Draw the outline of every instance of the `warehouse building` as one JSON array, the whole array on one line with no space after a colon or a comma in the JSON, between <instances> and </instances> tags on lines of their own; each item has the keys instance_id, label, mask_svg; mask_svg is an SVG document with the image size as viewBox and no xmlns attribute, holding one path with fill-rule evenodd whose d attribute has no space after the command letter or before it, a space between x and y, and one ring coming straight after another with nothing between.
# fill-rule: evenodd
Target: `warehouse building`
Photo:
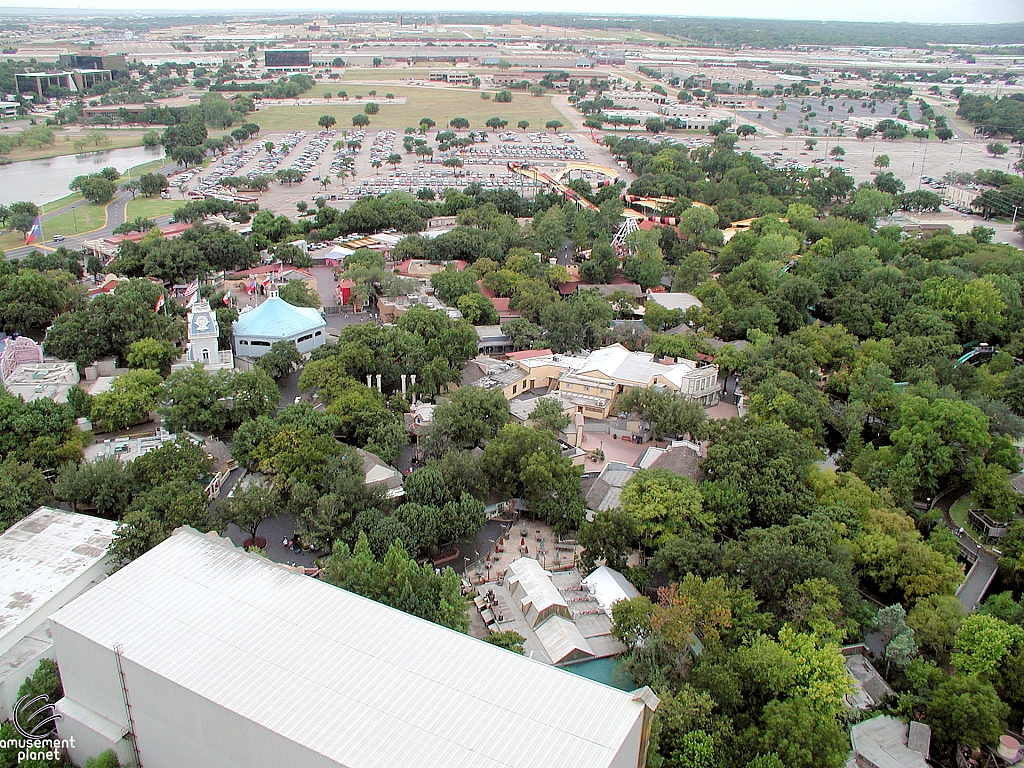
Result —
<instances>
[{"instance_id":1,"label":"warehouse building","mask_svg":"<svg viewBox=\"0 0 1024 768\"><path fill-rule=\"evenodd\" d=\"M171 537L56 613L51 624L66 697L58 703L60 737L74 740L73 759L77 764L107 748L115 749L123 764L132 761L154 768L200 765L210 768L267 768L291 765L307 768L634 768L644 766L656 696L646 687L629 694L504 650L291 571L217 537L181 527Z\"/></svg>"},{"instance_id":2,"label":"warehouse building","mask_svg":"<svg viewBox=\"0 0 1024 768\"><path fill-rule=\"evenodd\" d=\"M0 719L9 719L21 683L35 672L40 659L53 657L53 643L47 621L51 615L106 575L109 567L107 553L117 522L47 507L41 507L0 535L0 591L5 597L0 609Z\"/></svg>"}]
</instances>

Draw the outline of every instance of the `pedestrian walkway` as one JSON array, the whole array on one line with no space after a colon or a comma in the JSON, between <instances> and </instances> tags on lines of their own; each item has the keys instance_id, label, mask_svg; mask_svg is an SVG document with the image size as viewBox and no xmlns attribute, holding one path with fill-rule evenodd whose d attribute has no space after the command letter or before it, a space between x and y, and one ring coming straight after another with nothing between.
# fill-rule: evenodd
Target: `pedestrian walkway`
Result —
<instances>
[{"instance_id":1,"label":"pedestrian walkway","mask_svg":"<svg viewBox=\"0 0 1024 768\"><path fill-rule=\"evenodd\" d=\"M990 553L963 528L956 526L950 514L950 509L964 494L965 488L958 486L942 492L934 500L931 506L941 509L944 522L957 538L960 551L969 559L974 559L973 563L956 593L967 612L973 612L984 598L998 570L998 562L995 556Z\"/></svg>"},{"instance_id":2,"label":"pedestrian walkway","mask_svg":"<svg viewBox=\"0 0 1024 768\"><path fill-rule=\"evenodd\" d=\"M964 580L958 589L956 595L959 599L968 613L973 612L981 602L995 577L998 567L996 558L983 549L979 547L978 558L968 572Z\"/></svg>"}]
</instances>

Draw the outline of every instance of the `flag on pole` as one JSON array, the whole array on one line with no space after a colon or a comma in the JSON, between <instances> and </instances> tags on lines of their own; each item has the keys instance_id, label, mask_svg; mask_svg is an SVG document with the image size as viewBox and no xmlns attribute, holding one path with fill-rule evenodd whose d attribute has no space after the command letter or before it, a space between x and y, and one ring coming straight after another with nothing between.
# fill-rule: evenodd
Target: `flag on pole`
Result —
<instances>
[{"instance_id":1,"label":"flag on pole","mask_svg":"<svg viewBox=\"0 0 1024 768\"><path fill-rule=\"evenodd\" d=\"M162 293L157 300L155 306L154 311L159 312L163 306L165 301L165 297Z\"/></svg>"},{"instance_id":2,"label":"flag on pole","mask_svg":"<svg viewBox=\"0 0 1024 768\"><path fill-rule=\"evenodd\" d=\"M197 276L193 281L189 283L185 290L183 295L186 300L186 306L191 307L199 297L199 280Z\"/></svg>"},{"instance_id":3,"label":"flag on pole","mask_svg":"<svg viewBox=\"0 0 1024 768\"><path fill-rule=\"evenodd\" d=\"M30 230L26 234L25 244L27 245L37 240L42 238L41 219L39 215L37 215Z\"/></svg>"},{"instance_id":4,"label":"flag on pole","mask_svg":"<svg viewBox=\"0 0 1024 768\"><path fill-rule=\"evenodd\" d=\"M231 302L231 297L229 293L226 293L223 298L223 301L225 305L230 306Z\"/></svg>"},{"instance_id":5,"label":"flag on pole","mask_svg":"<svg viewBox=\"0 0 1024 768\"><path fill-rule=\"evenodd\" d=\"M246 291L247 295L251 295L255 293L257 289L257 283L254 278L251 283L247 286Z\"/></svg>"}]
</instances>

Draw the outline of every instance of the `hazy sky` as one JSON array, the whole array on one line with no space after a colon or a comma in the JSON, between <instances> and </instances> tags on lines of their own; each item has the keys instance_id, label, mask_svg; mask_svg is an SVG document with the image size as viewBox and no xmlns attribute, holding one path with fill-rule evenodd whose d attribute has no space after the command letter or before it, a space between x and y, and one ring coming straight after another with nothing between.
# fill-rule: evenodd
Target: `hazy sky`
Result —
<instances>
[{"instance_id":1,"label":"hazy sky","mask_svg":"<svg viewBox=\"0 0 1024 768\"><path fill-rule=\"evenodd\" d=\"M138 0L43 0L39 6L65 9L170 10L174 11L257 10L291 11L310 10L335 11L383 11L388 9L416 11L556 12L610 14L629 12L670 13L674 15L704 15L757 18L804 19L809 20L977 23L1024 21L1024 0L846 0L842 2L826 0L678 0L668 3L645 3L641 7L618 0L414 0L385 0L370 6L357 0L292 0L286 3L275 0L156 0L142 5ZM22 1L8 5L25 5Z\"/></svg>"}]
</instances>

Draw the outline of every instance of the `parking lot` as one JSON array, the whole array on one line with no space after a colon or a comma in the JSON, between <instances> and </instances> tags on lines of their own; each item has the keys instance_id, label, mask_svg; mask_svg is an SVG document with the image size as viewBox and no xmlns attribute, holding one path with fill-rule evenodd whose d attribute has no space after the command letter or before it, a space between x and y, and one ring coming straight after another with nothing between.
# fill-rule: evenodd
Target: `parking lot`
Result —
<instances>
[{"instance_id":1,"label":"parking lot","mask_svg":"<svg viewBox=\"0 0 1024 768\"><path fill-rule=\"evenodd\" d=\"M491 189L513 189L530 198L531 194L544 186L540 183L508 172L503 168L486 170L445 168L436 164L419 164L409 171L397 170L368 177L346 187L342 198L346 200L355 200L362 196L382 194L393 191L402 191L414 193L424 188L433 190L439 198L447 188L462 188L472 183Z\"/></svg>"},{"instance_id":2,"label":"parking lot","mask_svg":"<svg viewBox=\"0 0 1024 768\"><path fill-rule=\"evenodd\" d=\"M261 207L294 217L298 201L311 202L322 195L329 204L343 209L360 197L398 191L415 193L426 187L441 197L447 188L462 188L474 182L485 188L512 189L530 198L543 184L508 171L508 162L526 163L552 175L569 163L590 163L616 168L606 149L595 145L588 133L501 131L478 137L470 147L440 151L436 130L415 139L425 140L434 155L425 157L404 150L401 130L349 130L337 129L314 131L299 130L261 135L242 147L212 161L206 169L190 169L169 178L170 185L179 188L181 196L221 195L240 200L257 200ZM221 183L223 179L275 174L288 168L300 174L293 183L272 182L269 191L263 193L239 192ZM596 184L606 177L583 171L572 175ZM694 147L708 140L686 137L679 140ZM402 161L391 165L386 161L397 154ZM627 171L617 168L623 176L630 176ZM267 152L268 141L274 148Z\"/></svg>"},{"instance_id":3,"label":"parking lot","mask_svg":"<svg viewBox=\"0 0 1024 768\"><path fill-rule=\"evenodd\" d=\"M169 178L171 187L184 187L192 197L214 194L233 195L235 190L221 183L224 179L243 177L251 179L260 175L273 176L282 170L295 171L297 183L308 180L319 183L323 171L324 155L331 157L328 172L336 175L339 171L350 171L362 146L363 131L354 132L343 141L336 130L323 130L311 134L306 131L293 131L282 135L262 137L248 146L215 160L205 170L190 170Z\"/></svg>"},{"instance_id":4,"label":"parking lot","mask_svg":"<svg viewBox=\"0 0 1024 768\"><path fill-rule=\"evenodd\" d=\"M863 120L873 125L885 119L895 118L903 110L897 101L872 101L868 99L859 100L847 97L772 98L759 99L758 104L763 105L763 110L741 109L735 110L737 122L751 124L767 135L785 136L788 128L792 136L801 137L806 134L823 139L827 131L834 136L840 129L851 139L856 132L855 120L846 126L842 124L853 119ZM919 120L921 112L919 106L912 97L907 104L907 110L914 121Z\"/></svg>"},{"instance_id":5,"label":"parking lot","mask_svg":"<svg viewBox=\"0 0 1024 768\"><path fill-rule=\"evenodd\" d=\"M1018 159L1014 153L998 159L986 153L986 140L954 140L943 143L936 140L905 139L894 141L886 141L879 138L861 141L851 136L836 138L817 137L817 145L808 151L803 137L759 137L740 141L742 151L749 151L767 162L773 159L779 168L787 164L795 166L814 166L826 170L832 166L845 168L857 183L867 182L873 179L875 157L884 154L890 158L890 167L883 169L891 172L906 184L907 191L930 188L923 177L939 180L949 171L973 172L979 169L996 170L1013 173L1012 164ZM831 156L831 150L838 145L845 151L840 162ZM931 191L942 192L931 187ZM825 161L815 163L815 159Z\"/></svg>"}]
</instances>

